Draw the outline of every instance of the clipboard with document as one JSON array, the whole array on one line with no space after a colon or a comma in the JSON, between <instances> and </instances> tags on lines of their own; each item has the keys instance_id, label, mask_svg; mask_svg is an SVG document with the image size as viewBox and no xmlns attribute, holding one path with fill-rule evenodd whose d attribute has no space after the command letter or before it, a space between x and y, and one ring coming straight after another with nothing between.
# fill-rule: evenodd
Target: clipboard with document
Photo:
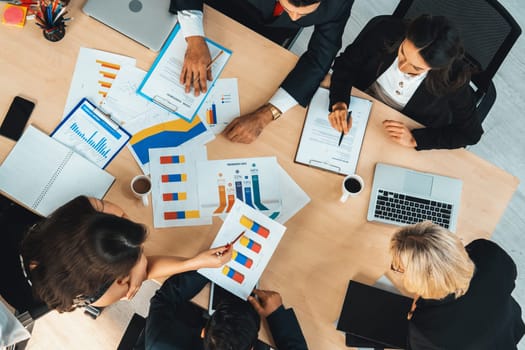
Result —
<instances>
[{"instance_id":1,"label":"clipboard with document","mask_svg":"<svg viewBox=\"0 0 525 350\"><path fill-rule=\"evenodd\" d=\"M69 148L73 150L102 169L105 168L127 143L131 137L130 133L123 128L119 123L103 111L87 98L83 98L61 122L51 134L50 136Z\"/></svg>"},{"instance_id":2,"label":"clipboard with document","mask_svg":"<svg viewBox=\"0 0 525 350\"><path fill-rule=\"evenodd\" d=\"M202 93L198 96L194 96L193 92L185 93L185 85L180 83L180 75L182 70L187 44L181 30L180 24L177 24L170 35L144 79L138 88L137 93L143 97L155 103L174 114L188 121L192 121L219 76L224 68L232 53L231 51L216 43L206 38L205 39L209 49L212 60L208 68L212 71L213 80L208 83L208 89L206 93Z\"/></svg>"},{"instance_id":3,"label":"clipboard with document","mask_svg":"<svg viewBox=\"0 0 525 350\"><path fill-rule=\"evenodd\" d=\"M354 173L356 168L366 128L372 105L372 101L358 97L352 96L350 103L349 110L352 116L352 127L347 135L344 136L340 145L338 145L341 134L331 126L328 120L329 108L329 90L324 88L320 87L314 95L308 108L299 143L295 158L295 162L340 174L348 175Z\"/></svg>"}]
</instances>

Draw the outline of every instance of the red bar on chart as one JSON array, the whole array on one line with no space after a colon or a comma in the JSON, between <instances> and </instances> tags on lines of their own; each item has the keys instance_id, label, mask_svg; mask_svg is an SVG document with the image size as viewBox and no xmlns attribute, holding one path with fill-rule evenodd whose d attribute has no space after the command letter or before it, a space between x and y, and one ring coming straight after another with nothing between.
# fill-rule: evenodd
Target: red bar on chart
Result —
<instances>
[{"instance_id":1,"label":"red bar on chart","mask_svg":"<svg viewBox=\"0 0 525 350\"><path fill-rule=\"evenodd\" d=\"M161 156L160 159L160 164L178 164L183 163L185 162L185 158L184 155L175 155L173 156Z\"/></svg>"},{"instance_id":2,"label":"red bar on chart","mask_svg":"<svg viewBox=\"0 0 525 350\"><path fill-rule=\"evenodd\" d=\"M253 264L253 260L250 258L235 250L232 253L232 260L233 260L246 267L250 269Z\"/></svg>"},{"instance_id":3,"label":"red bar on chart","mask_svg":"<svg viewBox=\"0 0 525 350\"><path fill-rule=\"evenodd\" d=\"M270 231L268 229L254 221L243 215L240 219L240 223L247 228L265 238L269 236Z\"/></svg>"},{"instance_id":4,"label":"red bar on chart","mask_svg":"<svg viewBox=\"0 0 525 350\"><path fill-rule=\"evenodd\" d=\"M197 210L191 210L189 211L184 211L168 212L164 212L164 219L167 220L188 219L199 218L201 213Z\"/></svg>"},{"instance_id":5,"label":"red bar on chart","mask_svg":"<svg viewBox=\"0 0 525 350\"><path fill-rule=\"evenodd\" d=\"M185 192L176 192L172 193L162 193L163 201L169 201L186 200L187 198L187 193Z\"/></svg>"},{"instance_id":6,"label":"red bar on chart","mask_svg":"<svg viewBox=\"0 0 525 350\"><path fill-rule=\"evenodd\" d=\"M187 174L183 174L165 174L161 175L161 181L162 183L175 182L185 182L187 179Z\"/></svg>"},{"instance_id":7,"label":"red bar on chart","mask_svg":"<svg viewBox=\"0 0 525 350\"><path fill-rule=\"evenodd\" d=\"M262 247L261 246L260 244L256 242L251 239L247 238L246 236L242 236L239 241L241 245L242 245L251 250L255 252L255 253L259 253L260 252Z\"/></svg>"},{"instance_id":8,"label":"red bar on chart","mask_svg":"<svg viewBox=\"0 0 525 350\"><path fill-rule=\"evenodd\" d=\"M242 283L244 279L244 275L238 272L227 265L223 267L222 272L223 274L232 279L240 284Z\"/></svg>"}]
</instances>

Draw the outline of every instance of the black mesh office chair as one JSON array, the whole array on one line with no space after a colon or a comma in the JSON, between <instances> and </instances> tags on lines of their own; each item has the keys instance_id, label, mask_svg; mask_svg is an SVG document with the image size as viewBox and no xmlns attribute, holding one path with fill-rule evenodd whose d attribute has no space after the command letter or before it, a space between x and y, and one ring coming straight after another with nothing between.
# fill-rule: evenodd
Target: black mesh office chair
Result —
<instances>
[{"instance_id":1,"label":"black mesh office chair","mask_svg":"<svg viewBox=\"0 0 525 350\"><path fill-rule=\"evenodd\" d=\"M496 0L401 0L394 12L393 15L400 18L414 18L421 14L443 15L453 22L460 31L464 44L468 62L478 71L471 77L475 87L479 115L482 122L495 102L496 92L492 79L521 33L521 28L505 8Z\"/></svg>"}]
</instances>

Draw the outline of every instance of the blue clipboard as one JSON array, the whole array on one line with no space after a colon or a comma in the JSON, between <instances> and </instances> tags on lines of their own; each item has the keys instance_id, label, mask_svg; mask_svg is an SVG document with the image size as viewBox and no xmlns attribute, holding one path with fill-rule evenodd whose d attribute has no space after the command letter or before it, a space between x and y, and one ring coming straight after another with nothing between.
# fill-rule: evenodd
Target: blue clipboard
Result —
<instances>
[{"instance_id":1,"label":"blue clipboard","mask_svg":"<svg viewBox=\"0 0 525 350\"><path fill-rule=\"evenodd\" d=\"M173 42L177 35L182 35L182 33L179 22L175 27L152 65L144 78L144 79L137 89L137 94L158 105L179 117L187 121L191 122L195 116L220 75L226 64L220 67L219 71L214 74L212 82L210 82L206 93L199 96L201 100L191 113L191 115L186 115L179 112L177 106L170 102L170 99L175 99L177 98L171 95L169 99L165 96L157 95L152 96L144 91L145 86L156 71L160 62L162 61L167 50ZM204 38L207 44L220 50L227 54L227 62L231 56L232 51L207 38Z\"/></svg>"},{"instance_id":2,"label":"blue clipboard","mask_svg":"<svg viewBox=\"0 0 525 350\"><path fill-rule=\"evenodd\" d=\"M100 167L104 169L128 142L132 135L127 131L117 122L99 108L87 98L83 98L68 114L60 123L50 135L52 137L82 156Z\"/></svg>"}]
</instances>

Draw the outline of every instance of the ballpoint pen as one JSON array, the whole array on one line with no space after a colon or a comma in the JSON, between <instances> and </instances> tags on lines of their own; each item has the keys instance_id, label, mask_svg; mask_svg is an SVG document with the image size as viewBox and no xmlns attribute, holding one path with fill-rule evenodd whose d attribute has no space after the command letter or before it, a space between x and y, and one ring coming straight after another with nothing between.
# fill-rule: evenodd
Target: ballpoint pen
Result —
<instances>
[{"instance_id":1,"label":"ballpoint pen","mask_svg":"<svg viewBox=\"0 0 525 350\"><path fill-rule=\"evenodd\" d=\"M221 256L231 248L229 247L232 247L236 241L240 239L245 233L247 231L242 231L235 239L225 245L225 249L224 252L217 252L216 255Z\"/></svg>"},{"instance_id":2,"label":"ballpoint pen","mask_svg":"<svg viewBox=\"0 0 525 350\"><path fill-rule=\"evenodd\" d=\"M344 129L341 133L338 143L338 146L340 146L342 142L343 138L345 134L344 133ZM349 111L347 115L346 122L348 126L348 122L349 122L351 117L352 111Z\"/></svg>"}]
</instances>

